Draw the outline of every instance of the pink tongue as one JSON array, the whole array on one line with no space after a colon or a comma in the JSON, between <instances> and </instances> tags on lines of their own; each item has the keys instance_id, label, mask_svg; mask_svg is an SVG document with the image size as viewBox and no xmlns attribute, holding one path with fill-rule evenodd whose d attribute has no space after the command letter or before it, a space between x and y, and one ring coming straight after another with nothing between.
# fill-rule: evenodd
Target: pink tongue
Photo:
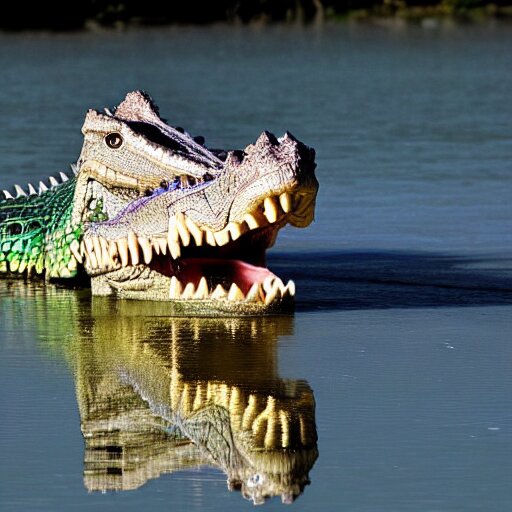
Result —
<instances>
[{"instance_id":1,"label":"pink tongue","mask_svg":"<svg viewBox=\"0 0 512 512\"><path fill-rule=\"evenodd\" d=\"M276 277L268 268L251 265L240 260L230 259L200 258L189 258L181 260L179 270L177 274L178 279L184 284L191 282L197 287L201 277L205 276L210 287L219 283L228 288L234 281L245 295L255 281L261 283L269 276Z\"/></svg>"}]
</instances>

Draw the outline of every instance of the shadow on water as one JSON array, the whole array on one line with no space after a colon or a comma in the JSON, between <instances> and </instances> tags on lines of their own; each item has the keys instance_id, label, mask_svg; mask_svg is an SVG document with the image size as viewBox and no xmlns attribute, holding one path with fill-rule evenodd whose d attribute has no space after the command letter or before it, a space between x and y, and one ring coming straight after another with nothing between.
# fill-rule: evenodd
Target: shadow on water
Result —
<instances>
[{"instance_id":1,"label":"shadow on water","mask_svg":"<svg viewBox=\"0 0 512 512\"><path fill-rule=\"evenodd\" d=\"M278 275L293 279L298 286L296 311L373 309L500 305L512 304L512 258L486 256L469 258L460 256L424 253L361 251L355 252L279 253L271 255L269 265Z\"/></svg>"}]
</instances>

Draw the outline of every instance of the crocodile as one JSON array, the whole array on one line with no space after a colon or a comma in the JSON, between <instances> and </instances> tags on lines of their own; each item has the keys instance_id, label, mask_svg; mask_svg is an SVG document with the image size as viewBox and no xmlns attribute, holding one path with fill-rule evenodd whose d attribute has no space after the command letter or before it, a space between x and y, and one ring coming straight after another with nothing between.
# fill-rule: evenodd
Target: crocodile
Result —
<instances>
[{"instance_id":1,"label":"crocodile","mask_svg":"<svg viewBox=\"0 0 512 512\"><path fill-rule=\"evenodd\" d=\"M71 177L64 173L24 188L18 185L0 193L0 275L9 277L42 278L46 281L73 286L90 286L93 295L166 302L169 315L254 315L288 311L294 307L295 284L291 280L285 283L266 267L266 252L275 242L279 230L285 226L306 227L313 221L318 182L315 176L315 152L288 132L279 138L266 131L243 150L220 150L206 147L203 136L193 137L182 128L171 126L161 116L153 99L145 91L132 91L116 108L87 111L82 129L84 143Z\"/></svg>"}]
</instances>

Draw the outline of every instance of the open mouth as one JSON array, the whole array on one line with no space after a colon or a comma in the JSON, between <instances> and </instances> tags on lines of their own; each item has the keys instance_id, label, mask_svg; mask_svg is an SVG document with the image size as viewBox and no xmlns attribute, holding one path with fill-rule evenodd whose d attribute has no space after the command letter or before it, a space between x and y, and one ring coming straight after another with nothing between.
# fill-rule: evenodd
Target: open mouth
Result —
<instances>
[{"instance_id":1,"label":"open mouth","mask_svg":"<svg viewBox=\"0 0 512 512\"><path fill-rule=\"evenodd\" d=\"M245 214L241 222L230 222L221 230L216 232L198 225L183 213L171 216L167 233L151 237L141 237L130 231L125 237L114 240L107 240L100 236L88 236L82 242L79 251L94 285L96 280L109 287L118 295L134 299L142 291L146 296L153 289L155 299L198 303L215 301L216 309L229 309L242 303L247 311L259 312L263 309L284 309L293 303L295 288L293 281L284 282L266 267L266 250L273 245L279 230L288 223L305 223L312 215L316 195L302 189L295 190L264 198L252 211Z\"/></svg>"}]
</instances>

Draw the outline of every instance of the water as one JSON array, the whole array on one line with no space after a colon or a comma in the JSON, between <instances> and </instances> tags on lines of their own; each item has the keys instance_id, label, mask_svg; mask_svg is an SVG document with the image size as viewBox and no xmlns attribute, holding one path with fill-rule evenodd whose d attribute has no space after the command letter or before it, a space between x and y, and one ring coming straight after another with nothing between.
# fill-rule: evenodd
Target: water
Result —
<instances>
[{"instance_id":1,"label":"water","mask_svg":"<svg viewBox=\"0 0 512 512\"><path fill-rule=\"evenodd\" d=\"M89 298L88 293L0 282L0 415L0 502L2 510L177 509L238 510L251 504L226 486L226 479L242 469L213 448L217 463L208 463L205 452L216 437L201 437L193 425L226 425L226 420L186 422L186 399L179 398L176 418L163 397L165 388L179 394L208 384L222 398L237 392L245 401L251 392L262 412L270 395L292 424L302 418L307 449L291 451L279 459L259 459L260 477L273 481L268 468L290 463L292 453L304 455L295 479L311 480L292 506L296 510L413 511L506 511L512 507L510 486L512 433L511 390L512 238L512 105L512 30L509 25L441 26L432 31L411 26L343 26L319 29L242 27L180 28L129 32L61 35L29 34L0 36L0 111L0 188L37 181L64 168L77 157L81 144L80 128L86 109L116 104L129 89L144 88L151 93L170 122L182 125L214 147L244 147L266 129L282 134L287 129L317 150L320 188L315 224L307 230L284 229L270 257L271 268L298 283L297 313L292 318L217 321L179 321L151 316L152 311ZM172 419L197 438L195 447L172 429ZM272 510L285 506L275 497L265 506ZM244 437L241 426L233 435L237 444Z\"/></svg>"}]
</instances>

